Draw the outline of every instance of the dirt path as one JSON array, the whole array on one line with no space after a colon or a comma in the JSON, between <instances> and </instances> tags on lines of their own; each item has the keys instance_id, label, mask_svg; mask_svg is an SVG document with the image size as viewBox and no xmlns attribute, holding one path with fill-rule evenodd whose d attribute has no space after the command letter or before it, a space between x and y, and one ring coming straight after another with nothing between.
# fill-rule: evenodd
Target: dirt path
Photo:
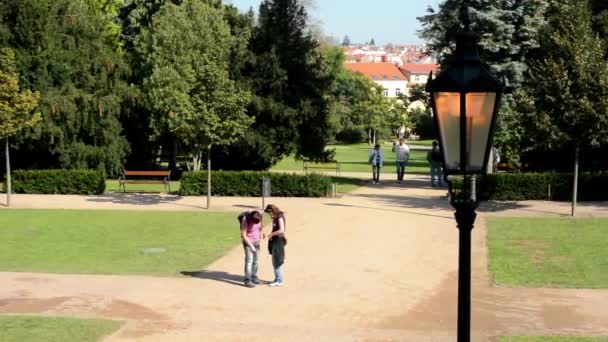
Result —
<instances>
[{"instance_id":1,"label":"dirt path","mask_svg":"<svg viewBox=\"0 0 608 342\"><path fill-rule=\"evenodd\" d=\"M454 341L456 302L457 231L443 190L393 185L387 182L380 186L368 186L340 199L272 199L287 210L289 220L285 286L281 288L262 286L252 289L241 287L243 250L236 248L204 270L182 270L194 272L192 278L170 278L0 273L0 313L19 313L111 318L127 320L126 325L105 341L301 341ZM473 325L475 341L483 341L500 334L558 334L608 335L608 291L492 288L486 269L485 228L481 219L474 232L474 302ZM23 207L183 210L199 210L205 199L155 195L105 196L16 196L14 204ZM216 198L213 209L239 211L244 207L261 205L258 199ZM556 215L561 214L561 208L548 208L533 203L485 210L499 212L506 210L552 211ZM265 253L261 265L261 279L271 280L272 274L269 257ZM604 207L588 206L580 210L590 214L603 213Z\"/></svg>"}]
</instances>

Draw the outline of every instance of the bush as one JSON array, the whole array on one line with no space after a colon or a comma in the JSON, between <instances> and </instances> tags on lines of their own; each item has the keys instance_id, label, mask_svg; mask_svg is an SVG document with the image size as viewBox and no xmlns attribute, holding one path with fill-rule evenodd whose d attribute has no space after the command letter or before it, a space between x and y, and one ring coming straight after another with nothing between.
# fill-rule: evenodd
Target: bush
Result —
<instances>
[{"instance_id":1,"label":"bush","mask_svg":"<svg viewBox=\"0 0 608 342\"><path fill-rule=\"evenodd\" d=\"M367 138L367 134L363 128L354 126L350 126L352 127L345 128L336 134L335 139L341 143L350 144L354 144L364 142Z\"/></svg>"},{"instance_id":2,"label":"bush","mask_svg":"<svg viewBox=\"0 0 608 342\"><path fill-rule=\"evenodd\" d=\"M413 129L414 133L418 135L422 139L435 139L436 137L433 119L429 110L414 109L410 114L410 117L414 127Z\"/></svg>"},{"instance_id":3,"label":"bush","mask_svg":"<svg viewBox=\"0 0 608 342\"><path fill-rule=\"evenodd\" d=\"M566 173L516 173L512 174L494 174L488 175L481 180L478 187L478 197L482 200L545 200L568 201L572 201L573 175ZM608 174L579 174L578 200L583 201L604 201L608 200Z\"/></svg>"},{"instance_id":4,"label":"bush","mask_svg":"<svg viewBox=\"0 0 608 342\"><path fill-rule=\"evenodd\" d=\"M102 194L105 190L105 176L102 172L89 170L18 170L12 173L12 189L14 193L31 194ZM6 183L4 183L4 190L6 193Z\"/></svg>"},{"instance_id":5,"label":"bush","mask_svg":"<svg viewBox=\"0 0 608 342\"><path fill-rule=\"evenodd\" d=\"M331 185L331 178L327 176L315 174L303 175L292 174L248 171L212 171L212 194L222 196L246 196L255 197L261 195L261 181L262 177L270 177L271 181L271 192L272 196L283 197L321 197L326 196L327 192ZM182 175L180 195L191 196L204 195L207 191L207 172L187 172Z\"/></svg>"}]
</instances>

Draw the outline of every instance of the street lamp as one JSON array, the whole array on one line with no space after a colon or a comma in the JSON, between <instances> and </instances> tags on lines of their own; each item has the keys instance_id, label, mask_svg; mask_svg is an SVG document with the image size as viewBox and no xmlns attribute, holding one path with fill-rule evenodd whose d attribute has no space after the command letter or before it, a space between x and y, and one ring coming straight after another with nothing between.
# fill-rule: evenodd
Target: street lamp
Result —
<instances>
[{"instance_id":1,"label":"street lamp","mask_svg":"<svg viewBox=\"0 0 608 342\"><path fill-rule=\"evenodd\" d=\"M485 64L481 62L478 51L479 36L471 31L465 5L461 12L465 29L455 34L456 50L434 80L431 73L426 89L430 94L431 105L434 115L434 121L442 153L442 161L445 179L449 186L450 202L456 211L455 216L459 232L459 262L457 342L470 342L471 264L471 234L476 216L477 201L475 187L475 176L486 172L501 96L505 89L505 84L491 74ZM449 175L457 175L463 177L462 190L456 192Z\"/></svg>"}]
</instances>

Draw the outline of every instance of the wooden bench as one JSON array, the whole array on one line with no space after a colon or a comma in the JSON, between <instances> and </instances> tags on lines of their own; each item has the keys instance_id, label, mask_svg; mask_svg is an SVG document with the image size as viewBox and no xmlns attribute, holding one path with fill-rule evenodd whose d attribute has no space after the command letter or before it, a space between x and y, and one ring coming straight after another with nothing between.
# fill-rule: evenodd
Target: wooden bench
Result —
<instances>
[{"instance_id":1,"label":"wooden bench","mask_svg":"<svg viewBox=\"0 0 608 342\"><path fill-rule=\"evenodd\" d=\"M329 161L324 161L319 163L310 161L305 161L303 162L303 166L305 173L308 173L308 169L318 169L335 170L337 175L339 176L341 171L341 167L340 162L339 162L335 160L327 160Z\"/></svg>"},{"instance_id":2,"label":"wooden bench","mask_svg":"<svg viewBox=\"0 0 608 342\"><path fill-rule=\"evenodd\" d=\"M130 171L124 170L122 174L118 179L119 183L119 192L122 187L123 192L126 192L125 184L164 184L164 188L166 192L170 192L170 175L171 171ZM131 177L162 178L162 180L139 179L135 180L131 179Z\"/></svg>"}]
</instances>

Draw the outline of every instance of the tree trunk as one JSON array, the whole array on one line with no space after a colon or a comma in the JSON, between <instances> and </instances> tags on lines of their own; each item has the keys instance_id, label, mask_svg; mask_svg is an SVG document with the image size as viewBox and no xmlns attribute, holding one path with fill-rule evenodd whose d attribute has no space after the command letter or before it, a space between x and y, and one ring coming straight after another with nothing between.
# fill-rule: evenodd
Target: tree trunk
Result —
<instances>
[{"instance_id":1,"label":"tree trunk","mask_svg":"<svg viewBox=\"0 0 608 342\"><path fill-rule=\"evenodd\" d=\"M6 203L7 207L10 207L11 195L11 173L10 164L9 143L9 139L10 138L6 137L5 151L6 157L6 187L7 193L6 191L7 198Z\"/></svg>"},{"instance_id":2,"label":"tree trunk","mask_svg":"<svg viewBox=\"0 0 608 342\"><path fill-rule=\"evenodd\" d=\"M375 145L377 141L377 131L375 128L373 131L373 144Z\"/></svg>"},{"instance_id":3,"label":"tree trunk","mask_svg":"<svg viewBox=\"0 0 608 342\"><path fill-rule=\"evenodd\" d=\"M372 140L372 130L371 126L368 130L368 143L371 147L373 143Z\"/></svg>"},{"instance_id":4,"label":"tree trunk","mask_svg":"<svg viewBox=\"0 0 608 342\"><path fill-rule=\"evenodd\" d=\"M211 157L210 153L211 151L211 145L209 145L207 149L207 205L206 209L210 209L211 205Z\"/></svg>"},{"instance_id":5,"label":"tree trunk","mask_svg":"<svg viewBox=\"0 0 608 342\"><path fill-rule=\"evenodd\" d=\"M577 143L575 147L574 169L573 190L572 205L571 212L571 216L575 217L576 211L578 192L578 185L579 163L579 146Z\"/></svg>"}]
</instances>

